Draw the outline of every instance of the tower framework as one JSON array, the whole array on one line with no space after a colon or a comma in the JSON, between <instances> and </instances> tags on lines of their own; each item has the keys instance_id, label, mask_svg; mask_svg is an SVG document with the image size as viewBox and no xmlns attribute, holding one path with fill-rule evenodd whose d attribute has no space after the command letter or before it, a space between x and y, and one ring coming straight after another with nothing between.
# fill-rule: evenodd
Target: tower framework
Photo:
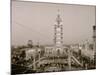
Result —
<instances>
[{"instance_id":1,"label":"tower framework","mask_svg":"<svg viewBox=\"0 0 100 75\"><path fill-rule=\"evenodd\" d=\"M59 13L59 9L58 8L58 12L56 20L56 24L54 26L54 42L55 50L59 53L60 53L64 50L62 48L63 46L63 29L62 20Z\"/></svg>"}]
</instances>

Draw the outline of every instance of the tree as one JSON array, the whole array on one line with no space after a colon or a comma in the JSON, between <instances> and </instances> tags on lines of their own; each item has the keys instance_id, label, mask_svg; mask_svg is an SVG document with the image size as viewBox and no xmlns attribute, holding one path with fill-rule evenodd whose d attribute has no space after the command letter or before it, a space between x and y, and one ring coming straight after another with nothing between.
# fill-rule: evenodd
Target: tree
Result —
<instances>
[{"instance_id":1,"label":"tree","mask_svg":"<svg viewBox=\"0 0 100 75\"><path fill-rule=\"evenodd\" d=\"M28 44L27 44L29 48L32 48L33 46L33 41L32 40L28 40Z\"/></svg>"}]
</instances>

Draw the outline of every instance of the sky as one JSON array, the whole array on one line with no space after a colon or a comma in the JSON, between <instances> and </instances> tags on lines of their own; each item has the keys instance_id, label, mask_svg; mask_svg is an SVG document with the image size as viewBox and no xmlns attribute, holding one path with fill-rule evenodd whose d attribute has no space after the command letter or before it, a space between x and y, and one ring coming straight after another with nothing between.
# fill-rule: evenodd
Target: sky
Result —
<instances>
[{"instance_id":1,"label":"sky","mask_svg":"<svg viewBox=\"0 0 100 75\"><path fill-rule=\"evenodd\" d=\"M63 29L63 40L64 44L70 44L83 42L87 40L91 41L92 39L93 33L92 26L95 25L96 25L95 20L96 20L95 11L95 6L89 5L83 5L65 4L47 3L35 2L17 1L12 1L11 14L11 35L12 45L26 45L28 40L32 40L33 42L33 44L37 44L38 42L43 45L48 44L50 44L48 45L55 43L53 42L54 36L54 26L56 22L56 18L58 13L58 9L60 10L59 12L62 19Z\"/></svg>"}]
</instances>

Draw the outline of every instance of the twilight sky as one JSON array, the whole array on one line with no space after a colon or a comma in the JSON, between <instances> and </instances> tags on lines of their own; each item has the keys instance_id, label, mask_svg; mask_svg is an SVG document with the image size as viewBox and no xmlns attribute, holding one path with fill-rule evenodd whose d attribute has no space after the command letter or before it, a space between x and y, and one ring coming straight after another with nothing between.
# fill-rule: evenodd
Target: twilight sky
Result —
<instances>
[{"instance_id":1,"label":"twilight sky","mask_svg":"<svg viewBox=\"0 0 100 75\"><path fill-rule=\"evenodd\" d=\"M60 13L63 23L63 40L64 44L68 44L84 42L84 41L89 40L91 41L92 39L93 29L92 31L92 26L95 25L95 6L81 5L75 5L63 4L45 3L30 2L22 1L12 1L12 44L15 45L23 45L27 44L28 39L29 40L33 40L33 44L37 44L37 42L40 42L40 44L53 44L54 32L54 25L56 22L57 13L58 8L60 10L59 14Z\"/></svg>"}]
</instances>

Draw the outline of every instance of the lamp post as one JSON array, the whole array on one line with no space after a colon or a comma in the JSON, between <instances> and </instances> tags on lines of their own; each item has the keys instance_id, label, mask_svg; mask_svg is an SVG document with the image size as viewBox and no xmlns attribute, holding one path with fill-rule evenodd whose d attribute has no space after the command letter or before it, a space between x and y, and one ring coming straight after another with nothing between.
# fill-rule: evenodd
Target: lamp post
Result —
<instances>
[{"instance_id":1,"label":"lamp post","mask_svg":"<svg viewBox=\"0 0 100 75\"><path fill-rule=\"evenodd\" d=\"M41 50L38 48L39 58L38 57L39 60L39 64L40 62L40 54ZM40 65L39 66L40 68Z\"/></svg>"},{"instance_id":2,"label":"lamp post","mask_svg":"<svg viewBox=\"0 0 100 75\"><path fill-rule=\"evenodd\" d=\"M68 53L68 62L69 70L71 70L71 50L69 48Z\"/></svg>"},{"instance_id":3,"label":"lamp post","mask_svg":"<svg viewBox=\"0 0 100 75\"><path fill-rule=\"evenodd\" d=\"M35 55L34 58L34 70L36 70L35 58Z\"/></svg>"}]
</instances>

